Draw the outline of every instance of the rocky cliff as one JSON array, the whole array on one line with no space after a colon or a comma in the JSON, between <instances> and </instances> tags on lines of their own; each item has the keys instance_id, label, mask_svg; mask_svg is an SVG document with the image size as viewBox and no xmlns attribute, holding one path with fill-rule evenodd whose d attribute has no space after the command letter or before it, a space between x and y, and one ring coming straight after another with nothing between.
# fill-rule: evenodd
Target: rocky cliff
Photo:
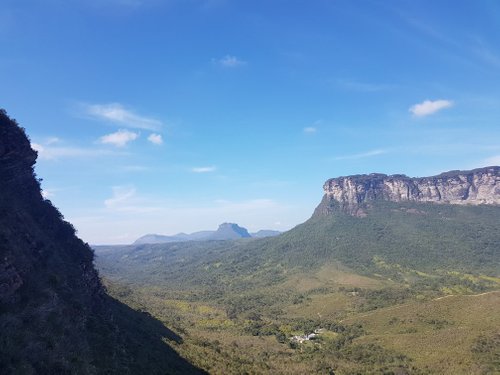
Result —
<instances>
[{"instance_id":1,"label":"rocky cliff","mask_svg":"<svg viewBox=\"0 0 500 375\"><path fill-rule=\"evenodd\" d=\"M377 174L345 176L327 180L323 186L324 196L322 201L315 211L315 215L324 215L336 211L340 211L355 215L364 215L363 207L373 201L412 202L428 202L465 205L500 204L500 167L492 166L466 171L452 171L429 177L413 178L403 175L393 175Z\"/></svg>"},{"instance_id":2,"label":"rocky cliff","mask_svg":"<svg viewBox=\"0 0 500 375\"><path fill-rule=\"evenodd\" d=\"M162 339L167 338L178 339L174 334L152 318L131 309L108 296L93 265L93 251L78 238L72 225L63 220L61 213L47 200L42 197L39 184L33 170L37 155L32 149L23 129L0 109L0 374L69 374L192 373L198 371L176 354Z\"/></svg>"}]
</instances>

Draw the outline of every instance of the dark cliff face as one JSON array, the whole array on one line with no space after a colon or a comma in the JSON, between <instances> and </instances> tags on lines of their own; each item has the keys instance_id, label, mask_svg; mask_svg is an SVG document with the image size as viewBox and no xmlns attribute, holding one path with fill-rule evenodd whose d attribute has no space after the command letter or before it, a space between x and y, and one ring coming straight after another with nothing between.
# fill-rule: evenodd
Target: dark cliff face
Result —
<instances>
[{"instance_id":1,"label":"dark cliff face","mask_svg":"<svg viewBox=\"0 0 500 375\"><path fill-rule=\"evenodd\" d=\"M37 155L35 151L31 149L29 141L21 128L13 121L8 118L5 112L0 111L0 220L2 224L0 228L0 270L6 270L0 276L2 280L0 284L0 302L7 304L21 297L14 294L24 280L28 280L39 269L46 270L50 263L55 252L52 246L56 241L63 245L57 254L73 271L83 277L66 281L74 287L80 288L93 297L97 297L104 292L92 263L93 253L89 247L76 237L72 225L62 220L62 215L50 202L42 198L39 183L34 175L33 168ZM13 278L6 277L9 273Z\"/></svg>"},{"instance_id":2,"label":"dark cliff face","mask_svg":"<svg viewBox=\"0 0 500 375\"><path fill-rule=\"evenodd\" d=\"M465 205L491 204L496 205L500 204L500 167L494 166L465 171L450 171L436 176L419 178L411 178L404 175L391 175L379 174L359 175L340 177L327 180L324 185L324 196L322 201L315 211L315 215L324 215L332 212L339 211L355 215L363 215L363 207L373 201L410 202L428 202Z\"/></svg>"},{"instance_id":3,"label":"dark cliff face","mask_svg":"<svg viewBox=\"0 0 500 375\"><path fill-rule=\"evenodd\" d=\"M177 356L170 348L162 343L160 336L175 337L173 333L142 314L134 311L112 299L106 294L93 265L93 253L89 246L76 237L74 227L62 219L60 212L41 196L39 183L35 177L33 169L37 156L23 130L0 109L0 373L46 374L153 373L191 373L197 371ZM153 335L146 327L156 326Z\"/></svg>"},{"instance_id":4,"label":"dark cliff face","mask_svg":"<svg viewBox=\"0 0 500 375\"><path fill-rule=\"evenodd\" d=\"M0 115L0 313L2 347L7 349L0 356L5 368L17 368L16 362L22 363L28 371L42 372L51 370L64 371L66 358L78 354L83 358L91 356L86 335L86 320L93 314L102 310L104 292L93 264L93 254L89 247L75 236L73 226L63 221L60 212L41 196L39 184L34 175L33 170L37 154L33 151L23 130L2 111ZM81 371L91 371L93 367L89 363L80 365Z\"/></svg>"}]
</instances>

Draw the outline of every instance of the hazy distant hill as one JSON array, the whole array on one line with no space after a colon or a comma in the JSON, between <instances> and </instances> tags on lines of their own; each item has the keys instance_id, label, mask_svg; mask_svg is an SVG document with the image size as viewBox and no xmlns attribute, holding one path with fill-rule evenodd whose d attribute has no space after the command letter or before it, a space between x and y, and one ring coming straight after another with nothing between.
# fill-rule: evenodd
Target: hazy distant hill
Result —
<instances>
[{"instance_id":1,"label":"hazy distant hill","mask_svg":"<svg viewBox=\"0 0 500 375\"><path fill-rule=\"evenodd\" d=\"M39 183L32 170L37 156L23 130L0 109L0 374L173 374L196 373L201 372L180 357L165 341L180 342L181 338L149 315L134 310L108 296L93 265L93 253L89 246L76 237L74 227L62 219L62 215L49 201L42 198Z\"/></svg>"},{"instance_id":2,"label":"hazy distant hill","mask_svg":"<svg viewBox=\"0 0 500 375\"><path fill-rule=\"evenodd\" d=\"M231 275L254 275L257 271L263 281L271 277L277 280L284 278L289 269L317 269L327 262L338 261L366 275L375 273L400 278L410 273L415 280L419 279L418 272L458 271L463 272L477 272L493 276L500 275L500 233L497 226L500 221L500 206L467 206L437 205L430 203L400 203L380 201L365 209L366 217L359 217L340 212L325 216L315 216L306 222L279 236L244 242L187 243L113 247L97 259L98 265L108 267L107 271L117 270L122 276L133 280L137 277L146 279L154 274L162 278L195 283L200 279L229 280L237 282ZM242 287L251 287L247 279ZM210 264L219 264L215 269Z\"/></svg>"},{"instance_id":3,"label":"hazy distant hill","mask_svg":"<svg viewBox=\"0 0 500 375\"><path fill-rule=\"evenodd\" d=\"M280 235L282 232L273 230L261 230L257 232L250 233L252 237L257 238L273 237L276 236Z\"/></svg>"},{"instance_id":4,"label":"hazy distant hill","mask_svg":"<svg viewBox=\"0 0 500 375\"><path fill-rule=\"evenodd\" d=\"M248 238L253 237L257 238L272 237L280 234L282 232L270 230L261 230L255 233L248 233L248 230L234 223L224 223L219 225L218 229L215 231L200 231L189 234L181 233L170 236L154 234L148 234L139 238L133 243L134 245L147 244L169 243L174 242L197 241L224 240L232 240L242 238Z\"/></svg>"}]
</instances>

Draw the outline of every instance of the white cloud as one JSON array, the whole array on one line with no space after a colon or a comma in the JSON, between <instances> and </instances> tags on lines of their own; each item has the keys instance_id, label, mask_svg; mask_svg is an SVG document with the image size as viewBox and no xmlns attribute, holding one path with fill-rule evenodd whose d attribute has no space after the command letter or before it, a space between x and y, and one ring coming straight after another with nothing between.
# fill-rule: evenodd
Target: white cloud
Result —
<instances>
[{"instance_id":1,"label":"white cloud","mask_svg":"<svg viewBox=\"0 0 500 375\"><path fill-rule=\"evenodd\" d=\"M57 144L55 143L60 143L61 141L62 140L57 137L49 137L46 141L45 143L48 145Z\"/></svg>"},{"instance_id":2,"label":"white cloud","mask_svg":"<svg viewBox=\"0 0 500 375\"><path fill-rule=\"evenodd\" d=\"M306 127L303 129L304 133L311 134L315 133L317 132L317 128L313 127Z\"/></svg>"},{"instance_id":3,"label":"white cloud","mask_svg":"<svg viewBox=\"0 0 500 375\"><path fill-rule=\"evenodd\" d=\"M162 122L156 119L139 115L135 113L131 110L127 109L122 105L118 103L111 103L109 104L97 104L83 105L85 114L95 119L102 120L121 125L125 127L152 130L157 130L161 128Z\"/></svg>"},{"instance_id":4,"label":"white cloud","mask_svg":"<svg viewBox=\"0 0 500 375\"><path fill-rule=\"evenodd\" d=\"M377 150L373 150L362 153L340 156L334 158L334 160L341 160L360 159L385 154L389 151L385 150L379 149Z\"/></svg>"},{"instance_id":5,"label":"white cloud","mask_svg":"<svg viewBox=\"0 0 500 375\"><path fill-rule=\"evenodd\" d=\"M217 168L214 166L206 166L204 167L195 167L191 169L192 172L197 173L205 173L214 172Z\"/></svg>"},{"instance_id":6,"label":"white cloud","mask_svg":"<svg viewBox=\"0 0 500 375\"><path fill-rule=\"evenodd\" d=\"M130 142L136 140L139 136L139 134L127 130L121 129L116 132L100 137L99 141L104 144L109 144L113 145L117 147L122 147L126 146Z\"/></svg>"},{"instance_id":7,"label":"white cloud","mask_svg":"<svg viewBox=\"0 0 500 375\"><path fill-rule=\"evenodd\" d=\"M38 153L38 158L41 160L56 160L60 158L71 158L69 157L82 158L97 157L101 156L106 155L116 154L117 153L109 150L95 149L91 148L69 147L56 147L46 144L42 145L38 143L31 143L31 147Z\"/></svg>"},{"instance_id":8,"label":"white cloud","mask_svg":"<svg viewBox=\"0 0 500 375\"><path fill-rule=\"evenodd\" d=\"M233 68L238 67L244 65L246 65L246 62L237 58L237 57L229 55L227 55L217 61L221 66L229 68Z\"/></svg>"},{"instance_id":9,"label":"white cloud","mask_svg":"<svg viewBox=\"0 0 500 375\"><path fill-rule=\"evenodd\" d=\"M429 100L425 100L424 102L412 106L408 109L414 116L418 117L422 117L430 115L435 113L443 109L452 107L454 103L449 100L437 100L433 101Z\"/></svg>"},{"instance_id":10,"label":"white cloud","mask_svg":"<svg viewBox=\"0 0 500 375\"><path fill-rule=\"evenodd\" d=\"M153 133L149 135L147 139L152 143L156 145L160 145L163 144L163 140L162 135Z\"/></svg>"}]
</instances>

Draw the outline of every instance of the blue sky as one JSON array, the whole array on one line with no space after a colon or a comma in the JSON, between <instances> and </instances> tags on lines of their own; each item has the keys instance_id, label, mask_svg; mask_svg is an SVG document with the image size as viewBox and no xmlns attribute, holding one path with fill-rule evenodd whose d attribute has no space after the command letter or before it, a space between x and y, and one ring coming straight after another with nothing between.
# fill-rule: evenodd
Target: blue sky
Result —
<instances>
[{"instance_id":1,"label":"blue sky","mask_svg":"<svg viewBox=\"0 0 500 375\"><path fill-rule=\"evenodd\" d=\"M307 219L321 199L323 181L335 176L375 172L427 176L444 171L500 164L500 1L356 1L104 0L3 0L0 4L0 106L25 127L39 156L36 172L43 180L44 193L78 229L80 237L93 244L128 243L144 233L169 234L215 228L223 221L236 222L252 231L264 228L286 230Z\"/></svg>"}]
</instances>

